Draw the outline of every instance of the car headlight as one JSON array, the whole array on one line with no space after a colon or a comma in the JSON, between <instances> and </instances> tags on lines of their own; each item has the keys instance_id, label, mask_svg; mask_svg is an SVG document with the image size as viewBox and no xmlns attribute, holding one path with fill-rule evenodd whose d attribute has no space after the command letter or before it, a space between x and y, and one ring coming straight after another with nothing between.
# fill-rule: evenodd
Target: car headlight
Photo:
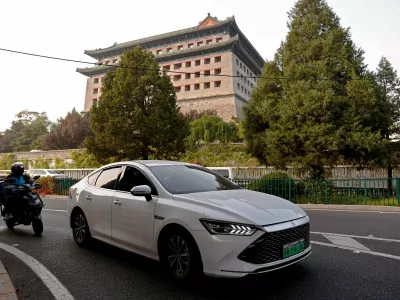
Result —
<instances>
[{"instance_id":1,"label":"car headlight","mask_svg":"<svg viewBox=\"0 0 400 300\"><path fill-rule=\"evenodd\" d=\"M246 236L250 236L254 234L258 229L256 226L243 224L234 223L222 221L218 221L201 219L200 221L204 227L208 230L210 234L215 235L231 235Z\"/></svg>"}]
</instances>

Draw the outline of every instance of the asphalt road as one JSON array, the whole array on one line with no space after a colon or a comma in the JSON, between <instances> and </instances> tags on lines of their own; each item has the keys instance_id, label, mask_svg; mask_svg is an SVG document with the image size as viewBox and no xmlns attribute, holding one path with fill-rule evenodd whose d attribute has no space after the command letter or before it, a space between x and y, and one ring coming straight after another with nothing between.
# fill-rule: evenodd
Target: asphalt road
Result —
<instances>
[{"instance_id":1,"label":"asphalt road","mask_svg":"<svg viewBox=\"0 0 400 300\"><path fill-rule=\"evenodd\" d=\"M311 221L312 234L313 246L313 254L301 263L279 271L237 280L208 279L185 287L165 278L157 262L96 242L88 249L78 248L73 241L66 214L62 211L66 206L65 200L56 200L46 199L46 209L52 209L43 212L45 230L42 237L34 237L31 227L18 226L14 231L0 230L0 243L11 245L33 257L44 265L69 291L75 299L240 299L400 299L400 243L395 241L379 240L379 238L400 240L400 214L390 213L360 212L308 211ZM12 255L0 249L0 259L8 270L16 288L20 299L45 300L54 298L40 278L23 263ZM336 248L332 236L326 233L341 234L342 242L350 243L361 250Z\"/></svg>"}]
</instances>

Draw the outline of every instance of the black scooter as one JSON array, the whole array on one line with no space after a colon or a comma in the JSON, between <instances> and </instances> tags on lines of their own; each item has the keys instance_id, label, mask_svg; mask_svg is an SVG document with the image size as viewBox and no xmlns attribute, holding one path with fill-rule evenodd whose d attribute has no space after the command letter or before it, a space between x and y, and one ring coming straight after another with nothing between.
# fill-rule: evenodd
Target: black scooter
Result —
<instances>
[{"instance_id":1,"label":"black scooter","mask_svg":"<svg viewBox=\"0 0 400 300\"><path fill-rule=\"evenodd\" d=\"M12 193L17 193L19 197L18 204L18 209L12 209L13 215L11 219L5 219L5 212L4 199L1 202L0 208L3 219L9 229L13 229L17 225L23 225L28 226L32 225L32 227L36 235L41 235L43 231L43 224L41 214L42 208L45 206L40 196L32 190L37 190L41 188L41 184L33 182L32 184L28 184L20 185L17 187L13 186L13 182L7 180L4 182L0 182L0 185L2 185L3 195L6 195ZM38 175L34 177L34 182L41 177ZM19 190L8 191L8 189L15 189ZM7 196L3 196L5 199ZM14 202L17 199L13 199Z\"/></svg>"}]
</instances>

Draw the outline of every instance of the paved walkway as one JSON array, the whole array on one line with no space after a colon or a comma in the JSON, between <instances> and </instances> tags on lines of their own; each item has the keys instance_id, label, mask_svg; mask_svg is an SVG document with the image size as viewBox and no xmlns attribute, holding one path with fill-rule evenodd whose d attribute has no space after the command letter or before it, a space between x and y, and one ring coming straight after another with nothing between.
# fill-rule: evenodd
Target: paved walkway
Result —
<instances>
[{"instance_id":1,"label":"paved walkway","mask_svg":"<svg viewBox=\"0 0 400 300\"><path fill-rule=\"evenodd\" d=\"M7 272L7 271L1 261L0 262L0 300L17 300L16 292L13 285L11 280Z\"/></svg>"}]
</instances>

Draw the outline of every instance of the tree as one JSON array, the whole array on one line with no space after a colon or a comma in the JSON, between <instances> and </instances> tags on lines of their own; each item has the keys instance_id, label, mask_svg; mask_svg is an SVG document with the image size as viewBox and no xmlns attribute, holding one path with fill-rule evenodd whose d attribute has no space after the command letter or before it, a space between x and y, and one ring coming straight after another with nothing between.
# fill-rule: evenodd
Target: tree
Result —
<instances>
[{"instance_id":1,"label":"tree","mask_svg":"<svg viewBox=\"0 0 400 300\"><path fill-rule=\"evenodd\" d=\"M126 52L122 57L119 67L107 73L104 79L102 94L98 106L94 106L91 110L91 127L95 136L87 138L86 144L89 152L94 154L101 163L114 159L118 160L142 158L147 160L150 154L157 158L171 158L184 151L184 139L187 135L188 127L187 123L180 113L176 103L176 96L174 88L168 76L160 71L154 56L138 47L136 49Z\"/></svg>"},{"instance_id":2,"label":"tree","mask_svg":"<svg viewBox=\"0 0 400 300\"><path fill-rule=\"evenodd\" d=\"M17 119L13 121L10 128L5 131L2 138L7 146L5 146L6 150L19 151L29 151L33 149L37 149L43 147L43 140L46 135L51 124L46 114L32 111L25 110L20 112L16 115Z\"/></svg>"},{"instance_id":3,"label":"tree","mask_svg":"<svg viewBox=\"0 0 400 300\"><path fill-rule=\"evenodd\" d=\"M375 87L376 97L378 101L378 109L373 113L374 119L373 125L381 132L382 139L386 141L385 147L381 147L376 155L378 164L385 166L387 169L387 174L388 178L393 178L393 164L398 164L400 161L398 157L400 153L398 143L390 143L391 138L399 138L400 132L400 80L396 71L388 60L384 57L382 57L376 71L373 75L375 79ZM392 182L390 179L388 185L389 190L391 190Z\"/></svg>"},{"instance_id":4,"label":"tree","mask_svg":"<svg viewBox=\"0 0 400 300\"><path fill-rule=\"evenodd\" d=\"M228 123L223 121L220 117L213 115L203 115L201 118L191 122L190 125L190 133L187 139L188 144L191 146L197 145L202 142L206 143L206 144L217 141L224 143L231 142L237 138L237 126L233 123Z\"/></svg>"},{"instance_id":5,"label":"tree","mask_svg":"<svg viewBox=\"0 0 400 300\"><path fill-rule=\"evenodd\" d=\"M92 135L92 132L90 128L90 114L88 113L82 115L75 110L75 107L72 111L67 114L65 118L61 118L57 120L50 132L44 139L44 148L49 150L68 149L74 149L82 147L86 137Z\"/></svg>"},{"instance_id":6,"label":"tree","mask_svg":"<svg viewBox=\"0 0 400 300\"><path fill-rule=\"evenodd\" d=\"M365 80L367 75L366 67L363 61L363 51L357 48L352 41L349 29L342 28L338 17L324 0L299 0L289 14L288 35L277 51L272 61L267 61L263 69L262 76L245 111L244 129L249 152L256 156L262 163L284 169L288 165L299 166L309 169L313 177L322 177L324 165L333 165L341 159L349 163L362 165L367 162L368 154L380 144L379 134L366 125L371 124L371 113L376 107L373 84L370 80Z\"/></svg>"}]
</instances>

